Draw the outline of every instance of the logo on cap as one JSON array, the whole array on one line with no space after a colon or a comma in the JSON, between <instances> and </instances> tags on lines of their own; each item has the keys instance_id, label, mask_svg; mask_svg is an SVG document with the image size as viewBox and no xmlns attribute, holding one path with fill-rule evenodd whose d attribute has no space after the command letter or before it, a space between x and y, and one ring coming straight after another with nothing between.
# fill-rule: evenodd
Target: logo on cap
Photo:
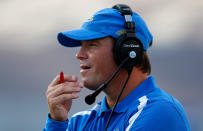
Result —
<instances>
[{"instance_id":1,"label":"logo on cap","mask_svg":"<svg viewBox=\"0 0 203 131\"><path fill-rule=\"evenodd\" d=\"M119 36L126 33L126 30L118 30L115 34Z\"/></svg>"},{"instance_id":2,"label":"logo on cap","mask_svg":"<svg viewBox=\"0 0 203 131\"><path fill-rule=\"evenodd\" d=\"M94 17L95 16L92 16L86 20L86 22L90 22L93 21Z\"/></svg>"}]
</instances>

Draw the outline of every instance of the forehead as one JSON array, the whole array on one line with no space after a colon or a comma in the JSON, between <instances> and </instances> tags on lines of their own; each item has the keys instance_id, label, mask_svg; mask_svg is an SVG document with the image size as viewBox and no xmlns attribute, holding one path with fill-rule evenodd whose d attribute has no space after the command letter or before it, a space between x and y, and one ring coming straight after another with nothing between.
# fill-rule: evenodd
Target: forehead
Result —
<instances>
[{"instance_id":1,"label":"forehead","mask_svg":"<svg viewBox=\"0 0 203 131\"><path fill-rule=\"evenodd\" d=\"M96 43L100 44L107 43L112 43L113 44L114 43L114 39L112 37L108 36L107 37L99 38L99 39L85 40L80 41L81 44L90 43Z\"/></svg>"}]
</instances>

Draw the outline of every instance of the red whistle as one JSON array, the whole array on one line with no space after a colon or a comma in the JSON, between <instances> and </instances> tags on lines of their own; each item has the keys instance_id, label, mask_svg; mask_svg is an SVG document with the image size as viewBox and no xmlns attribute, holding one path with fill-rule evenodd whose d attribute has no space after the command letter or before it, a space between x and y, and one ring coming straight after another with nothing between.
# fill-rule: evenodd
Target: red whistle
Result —
<instances>
[{"instance_id":1,"label":"red whistle","mask_svg":"<svg viewBox=\"0 0 203 131\"><path fill-rule=\"evenodd\" d=\"M60 83L63 83L64 81L64 73L62 72L60 72Z\"/></svg>"}]
</instances>

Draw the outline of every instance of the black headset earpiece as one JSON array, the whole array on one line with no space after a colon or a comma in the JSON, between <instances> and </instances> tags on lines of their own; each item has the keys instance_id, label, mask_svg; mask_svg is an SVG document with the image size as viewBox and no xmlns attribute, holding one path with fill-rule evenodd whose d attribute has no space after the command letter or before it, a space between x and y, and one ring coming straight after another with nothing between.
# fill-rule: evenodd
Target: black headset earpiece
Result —
<instances>
[{"instance_id":1,"label":"black headset earpiece","mask_svg":"<svg viewBox=\"0 0 203 131\"><path fill-rule=\"evenodd\" d=\"M125 21L124 25L126 33L122 34L116 41L114 45L114 58L117 64L119 65L125 58L130 56L130 57L129 61L125 64L124 68L128 69L130 65L131 66L135 66L141 64L142 58L143 48L140 40L136 37L135 30L135 23L132 19L132 14L133 14L131 9L129 6L122 4L118 4L114 6L111 8L117 9L125 19Z\"/></svg>"}]
</instances>

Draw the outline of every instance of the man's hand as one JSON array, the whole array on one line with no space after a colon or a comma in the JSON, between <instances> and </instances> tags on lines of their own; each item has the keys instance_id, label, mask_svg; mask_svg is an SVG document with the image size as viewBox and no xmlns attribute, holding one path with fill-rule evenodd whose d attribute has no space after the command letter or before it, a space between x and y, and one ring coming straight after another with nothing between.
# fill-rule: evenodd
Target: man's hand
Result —
<instances>
[{"instance_id":1,"label":"man's hand","mask_svg":"<svg viewBox=\"0 0 203 131\"><path fill-rule=\"evenodd\" d=\"M78 82L78 80L77 76L64 75L64 83L61 83L60 85L60 76L58 75L51 83L48 87L47 92L46 90L46 95L49 107L50 113L50 115L53 120L60 121L66 121L68 113L71 107L72 103L72 99L75 99L79 97L79 94L78 94L83 86Z\"/></svg>"}]
</instances>

